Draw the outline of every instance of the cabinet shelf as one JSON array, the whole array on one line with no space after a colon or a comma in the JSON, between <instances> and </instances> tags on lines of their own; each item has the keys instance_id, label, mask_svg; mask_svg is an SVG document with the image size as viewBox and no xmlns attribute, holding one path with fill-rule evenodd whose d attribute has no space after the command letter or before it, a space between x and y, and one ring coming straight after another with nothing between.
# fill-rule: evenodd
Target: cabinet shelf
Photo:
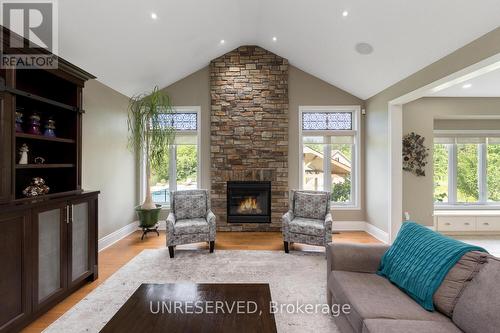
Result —
<instances>
[{"instance_id":1,"label":"cabinet shelf","mask_svg":"<svg viewBox=\"0 0 500 333\"><path fill-rule=\"evenodd\" d=\"M43 97L23 91L18 89L5 87L4 89L9 92L15 95L22 96L30 99L36 101L40 102L54 106L64 109L77 112L79 108L63 103L47 98Z\"/></svg>"},{"instance_id":2,"label":"cabinet shelf","mask_svg":"<svg viewBox=\"0 0 500 333\"><path fill-rule=\"evenodd\" d=\"M35 140L47 141L65 143L75 143L75 140L71 139L62 138L54 137L48 137L41 135L35 135L24 133L16 133L16 138L21 138Z\"/></svg>"},{"instance_id":3,"label":"cabinet shelf","mask_svg":"<svg viewBox=\"0 0 500 333\"><path fill-rule=\"evenodd\" d=\"M57 168L70 168L75 167L75 165L70 163L64 164L65 163L62 163L58 164L18 164L16 165L16 169L38 169Z\"/></svg>"},{"instance_id":4,"label":"cabinet shelf","mask_svg":"<svg viewBox=\"0 0 500 333\"><path fill-rule=\"evenodd\" d=\"M82 190L72 190L70 191L56 192L38 196L34 197L26 197L18 198L14 200L14 203L21 203L38 202L46 200L55 198L62 197L79 194L83 192Z\"/></svg>"}]
</instances>

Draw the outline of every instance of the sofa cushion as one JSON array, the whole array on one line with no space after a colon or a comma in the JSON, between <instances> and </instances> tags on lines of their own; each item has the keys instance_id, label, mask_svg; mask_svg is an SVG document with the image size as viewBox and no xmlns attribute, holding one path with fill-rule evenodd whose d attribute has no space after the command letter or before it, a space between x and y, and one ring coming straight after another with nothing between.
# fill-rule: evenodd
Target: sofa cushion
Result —
<instances>
[{"instance_id":1,"label":"sofa cushion","mask_svg":"<svg viewBox=\"0 0 500 333\"><path fill-rule=\"evenodd\" d=\"M335 300L342 304L350 304L351 310L346 316L356 332L361 332L363 327L363 321L367 319L385 318L390 319L415 320L440 321L448 322L450 319L438 312L431 312L427 311L389 281L385 278L372 273L362 273L342 271L332 271L328 283L328 287L334 296Z\"/></svg>"},{"instance_id":2,"label":"sofa cushion","mask_svg":"<svg viewBox=\"0 0 500 333\"><path fill-rule=\"evenodd\" d=\"M362 333L402 333L400 332L409 333L460 333L463 332L450 321L435 321L413 320L404 320L382 319L369 319L364 321Z\"/></svg>"},{"instance_id":3,"label":"sofa cushion","mask_svg":"<svg viewBox=\"0 0 500 333\"><path fill-rule=\"evenodd\" d=\"M208 233L209 231L209 227L207 222L205 218L192 218L194 219L189 219L177 220L174 226L174 234L177 235L193 234Z\"/></svg>"},{"instance_id":4,"label":"sofa cushion","mask_svg":"<svg viewBox=\"0 0 500 333\"><path fill-rule=\"evenodd\" d=\"M500 290L499 286L500 282L500 259L492 256L488 256L487 261L475 277L463 291L454 309L452 319L455 324L466 333L489 333L498 332L500 327Z\"/></svg>"},{"instance_id":5,"label":"sofa cushion","mask_svg":"<svg viewBox=\"0 0 500 333\"><path fill-rule=\"evenodd\" d=\"M433 299L436 309L450 317L452 316L453 310L460 296L465 288L478 272L484 263L486 262L487 254L483 252L476 251L472 251L463 255L462 257L448 273L440 286L434 295Z\"/></svg>"},{"instance_id":6,"label":"sofa cushion","mask_svg":"<svg viewBox=\"0 0 500 333\"><path fill-rule=\"evenodd\" d=\"M206 199L205 195L201 194L192 194L188 195L176 195L174 203L174 208L176 219L185 219L200 218L205 217L207 212Z\"/></svg>"},{"instance_id":7,"label":"sofa cushion","mask_svg":"<svg viewBox=\"0 0 500 333\"><path fill-rule=\"evenodd\" d=\"M327 213L328 201L329 200L328 196L323 193L313 193L295 192L294 203L294 215L298 217L302 217L307 218L324 220Z\"/></svg>"},{"instance_id":8,"label":"sofa cushion","mask_svg":"<svg viewBox=\"0 0 500 333\"><path fill-rule=\"evenodd\" d=\"M306 218L296 217L289 224L289 230L291 233L295 233L314 236L322 236L324 233L324 220L310 219Z\"/></svg>"}]
</instances>

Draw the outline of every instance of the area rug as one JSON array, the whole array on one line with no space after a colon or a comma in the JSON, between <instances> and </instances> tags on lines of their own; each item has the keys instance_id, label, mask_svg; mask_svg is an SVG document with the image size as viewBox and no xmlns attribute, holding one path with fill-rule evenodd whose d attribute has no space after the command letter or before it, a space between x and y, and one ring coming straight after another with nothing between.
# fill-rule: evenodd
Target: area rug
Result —
<instances>
[{"instance_id":1,"label":"area rug","mask_svg":"<svg viewBox=\"0 0 500 333\"><path fill-rule=\"evenodd\" d=\"M288 254L277 251L229 251L219 250L212 254L207 251L177 251L175 259L170 259L166 248L143 251L115 273L46 329L44 332L73 332L98 332L113 316L139 286L142 283L169 283L182 282L205 283L269 283L272 299L279 304L287 304L288 310L275 313L278 332L339 332L330 315L323 313L320 306L312 313L300 310L300 304L326 304L326 262L324 253L317 253L292 251Z\"/></svg>"}]
</instances>

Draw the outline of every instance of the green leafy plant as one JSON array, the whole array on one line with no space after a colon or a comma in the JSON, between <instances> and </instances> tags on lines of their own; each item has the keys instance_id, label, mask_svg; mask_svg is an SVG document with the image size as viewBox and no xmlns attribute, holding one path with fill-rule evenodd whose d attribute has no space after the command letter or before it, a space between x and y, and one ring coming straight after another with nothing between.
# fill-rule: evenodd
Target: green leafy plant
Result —
<instances>
[{"instance_id":1,"label":"green leafy plant","mask_svg":"<svg viewBox=\"0 0 500 333\"><path fill-rule=\"evenodd\" d=\"M141 208L145 210L157 208L152 199L150 181L152 167L156 169L163 163L165 151L168 151L169 146L174 143L175 137L175 130L172 123L169 121L169 117L173 112L170 97L165 93L161 91L158 87L154 87L153 92L146 94L140 94L132 97L129 102L128 117L129 139L129 148L136 153L139 158L143 152L145 159L145 164L147 181L146 184L146 196Z\"/></svg>"},{"instance_id":2,"label":"green leafy plant","mask_svg":"<svg viewBox=\"0 0 500 333\"><path fill-rule=\"evenodd\" d=\"M345 181L333 185L331 196L331 200L335 202L346 202L350 200L351 192L351 182L350 178L345 178Z\"/></svg>"}]
</instances>

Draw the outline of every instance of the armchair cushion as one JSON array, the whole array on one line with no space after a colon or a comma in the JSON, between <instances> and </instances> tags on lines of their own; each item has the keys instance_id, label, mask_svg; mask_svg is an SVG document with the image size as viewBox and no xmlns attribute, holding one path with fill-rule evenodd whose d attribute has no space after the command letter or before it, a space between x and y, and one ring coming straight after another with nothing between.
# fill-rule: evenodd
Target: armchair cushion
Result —
<instances>
[{"instance_id":1,"label":"armchair cushion","mask_svg":"<svg viewBox=\"0 0 500 333\"><path fill-rule=\"evenodd\" d=\"M187 194L185 195L177 195L174 202L174 209L176 218L180 220L185 219L205 218L207 211L206 197L202 194Z\"/></svg>"},{"instance_id":2,"label":"armchair cushion","mask_svg":"<svg viewBox=\"0 0 500 333\"><path fill-rule=\"evenodd\" d=\"M329 198L322 193L310 193L298 191L295 192L294 205L294 215L298 217L308 218L311 219L324 220L327 213L328 207L328 202Z\"/></svg>"},{"instance_id":3,"label":"armchair cushion","mask_svg":"<svg viewBox=\"0 0 500 333\"><path fill-rule=\"evenodd\" d=\"M207 220L204 218L193 218L191 219L187 219L177 220L175 224L174 231L175 235L198 234L203 234L201 233L209 234L209 226Z\"/></svg>"},{"instance_id":4,"label":"armchair cushion","mask_svg":"<svg viewBox=\"0 0 500 333\"><path fill-rule=\"evenodd\" d=\"M289 231L293 233L315 236L322 236L325 231L324 220L313 219L297 217L289 222Z\"/></svg>"}]
</instances>

